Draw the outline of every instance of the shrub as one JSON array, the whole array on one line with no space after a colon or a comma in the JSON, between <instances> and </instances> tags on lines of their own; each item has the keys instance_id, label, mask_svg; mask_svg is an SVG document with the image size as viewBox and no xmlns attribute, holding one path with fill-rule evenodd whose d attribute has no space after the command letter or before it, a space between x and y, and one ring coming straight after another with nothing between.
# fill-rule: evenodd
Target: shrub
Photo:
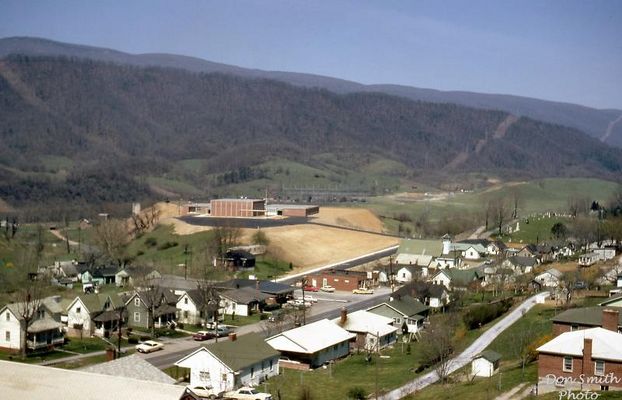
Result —
<instances>
[{"instance_id":1,"label":"shrub","mask_svg":"<svg viewBox=\"0 0 622 400\"><path fill-rule=\"evenodd\" d=\"M509 310L512 304L512 299L505 299L493 304L485 304L475 305L469 308L463 317L463 321L468 329L475 329L495 319Z\"/></svg>"},{"instance_id":2,"label":"shrub","mask_svg":"<svg viewBox=\"0 0 622 400\"><path fill-rule=\"evenodd\" d=\"M131 344L138 344L138 338L134 336L130 336L129 338L128 336L128 343Z\"/></svg>"},{"instance_id":3,"label":"shrub","mask_svg":"<svg viewBox=\"0 0 622 400\"><path fill-rule=\"evenodd\" d=\"M157 244L157 239L153 237L148 237L145 241L145 245L146 245L150 247L155 247Z\"/></svg>"},{"instance_id":4,"label":"shrub","mask_svg":"<svg viewBox=\"0 0 622 400\"><path fill-rule=\"evenodd\" d=\"M268 319L268 315L263 313L261 314L260 314L259 318L260 320L264 320Z\"/></svg>"},{"instance_id":5,"label":"shrub","mask_svg":"<svg viewBox=\"0 0 622 400\"><path fill-rule=\"evenodd\" d=\"M367 398L367 393L365 389L359 386L355 386L350 388L347 393L348 399L359 400L363 400Z\"/></svg>"},{"instance_id":6,"label":"shrub","mask_svg":"<svg viewBox=\"0 0 622 400\"><path fill-rule=\"evenodd\" d=\"M174 247L178 246L178 242L172 241L173 242L168 241L158 246L159 251L160 250L165 250Z\"/></svg>"}]
</instances>

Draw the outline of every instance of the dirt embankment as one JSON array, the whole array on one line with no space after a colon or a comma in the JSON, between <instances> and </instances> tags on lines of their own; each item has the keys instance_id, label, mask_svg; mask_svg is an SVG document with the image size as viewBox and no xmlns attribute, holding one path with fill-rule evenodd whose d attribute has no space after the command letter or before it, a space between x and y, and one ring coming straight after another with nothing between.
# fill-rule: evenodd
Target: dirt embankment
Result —
<instances>
[{"instance_id":1,"label":"dirt embankment","mask_svg":"<svg viewBox=\"0 0 622 400\"><path fill-rule=\"evenodd\" d=\"M297 267L295 272L306 269L346 260L398 244L398 240L395 238L344 229L338 227L354 228L374 232L383 232L382 222L370 210L355 208L322 208L319 215L312 217L312 221L337 227L330 227L312 224L304 224L266 228L262 229L270 241L269 252L279 259L292 263ZM212 229L208 227L191 225L175 218L177 209L169 206L161 218L160 223L173 225L176 233L180 235L191 234ZM242 239L243 243L249 243L256 229L242 229Z\"/></svg>"}]
</instances>

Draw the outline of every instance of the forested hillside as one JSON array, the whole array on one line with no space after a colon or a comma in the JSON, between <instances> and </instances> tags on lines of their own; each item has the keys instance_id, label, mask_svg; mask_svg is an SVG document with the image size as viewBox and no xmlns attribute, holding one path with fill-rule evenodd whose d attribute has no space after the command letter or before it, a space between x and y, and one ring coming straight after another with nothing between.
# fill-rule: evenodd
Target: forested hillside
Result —
<instances>
[{"instance_id":1,"label":"forested hillside","mask_svg":"<svg viewBox=\"0 0 622 400\"><path fill-rule=\"evenodd\" d=\"M159 179L174 180L192 186L195 195L205 195L219 186L253 180L265 180L267 184L279 181L269 164L278 160L313 169L315 177L338 173L345 183L359 172L379 163L400 166L389 171L381 169L378 174L440 179L477 171L509 177L584 176L619 179L622 172L622 151L607 146L577 130L521 118L499 131L499 126L509 116L503 112L472 109L454 105L418 102L376 93L337 94L323 90L301 88L270 80L241 78L228 75L192 73L181 70L124 66L100 62L60 58L11 56L0 61L0 197L11 204L58 200L77 202L114 202L151 197Z\"/></svg>"}]
</instances>

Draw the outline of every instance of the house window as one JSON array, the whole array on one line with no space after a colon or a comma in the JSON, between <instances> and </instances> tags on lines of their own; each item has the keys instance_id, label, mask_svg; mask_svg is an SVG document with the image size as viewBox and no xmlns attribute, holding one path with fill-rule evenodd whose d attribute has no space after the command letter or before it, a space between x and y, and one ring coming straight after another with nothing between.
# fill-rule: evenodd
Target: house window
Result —
<instances>
[{"instance_id":1,"label":"house window","mask_svg":"<svg viewBox=\"0 0 622 400\"><path fill-rule=\"evenodd\" d=\"M140 312L134 312L134 322L140 322Z\"/></svg>"},{"instance_id":2,"label":"house window","mask_svg":"<svg viewBox=\"0 0 622 400\"><path fill-rule=\"evenodd\" d=\"M225 373L224 372L221 376L222 383L223 382L227 382L227 374Z\"/></svg>"},{"instance_id":3,"label":"house window","mask_svg":"<svg viewBox=\"0 0 622 400\"><path fill-rule=\"evenodd\" d=\"M105 303L104 305L104 309L106 309L106 310L110 308L111 306L111 302L109 298L108 298Z\"/></svg>"},{"instance_id":4,"label":"house window","mask_svg":"<svg viewBox=\"0 0 622 400\"><path fill-rule=\"evenodd\" d=\"M574 331L579 330L579 329L578 325L574 324L572 326L571 324L571 329L569 330Z\"/></svg>"},{"instance_id":5,"label":"house window","mask_svg":"<svg viewBox=\"0 0 622 400\"><path fill-rule=\"evenodd\" d=\"M596 360L595 363L594 375L599 376L604 376L605 374L605 363L604 361Z\"/></svg>"},{"instance_id":6,"label":"house window","mask_svg":"<svg viewBox=\"0 0 622 400\"><path fill-rule=\"evenodd\" d=\"M43 319L45 316L45 310L41 309L37 311L37 316L39 319Z\"/></svg>"},{"instance_id":7,"label":"house window","mask_svg":"<svg viewBox=\"0 0 622 400\"><path fill-rule=\"evenodd\" d=\"M333 281L335 282L339 282L339 279L338 278L334 278Z\"/></svg>"},{"instance_id":8,"label":"house window","mask_svg":"<svg viewBox=\"0 0 622 400\"><path fill-rule=\"evenodd\" d=\"M336 351L338 350L339 346L338 344L337 344L333 346L333 350Z\"/></svg>"},{"instance_id":9,"label":"house window","mask_svg":"<svg viewBox=\"0 0 622 400\"><path fill-rule=\"evenodd\" d=\"M6 321L10 321L10 314L7 310L6 315Z\"/></svg>"},{"instance_id":10,"label":"house window","mask_svg":"<svg viewBox=\"0 0 622 400\"><path fill-rule=\"evenodd\" d=\"M199 371L199 379L204 382L208 382L210 378L210 376L209 371Z\"/></svg>"},{"instance_id":11,"label":"house window","mask_svg":"<svg viewBox=\"0 0 622 400\"><path fill-rule=\"evenodd\" d=\"M77 307L76 309L76 313L80 314L81 312L81 307Z\"/></svg>"},{"instance_id":12,"label":"house window","mask_svg":"<svg viewBox=\"0 0 622 400\"><path fill-rule=\"evenodd\" d=\"M573 370L573 358L570 356L565 356L563 360L563 371L566 372L572 372Z\"/></svg>"},{"instance_id":13,"label":"house window","mask_svg":"<svg viewBox=\"0 0 622 400\"><path fill-rule=\"evenodd\" d=\"M6 331L5 334L5 340L6 342L10 342L10 331Z\"/></svg>"},{"instance_id":14,"label":"house window","mask_svg":"<svg viewBox=\"0 0 622 400\"><path fill-rule=\"evenodd\" d=\"M188 318L189 314L189 313L188 311L184 311L183 314L184 318Z\"/></svg>"},{"instance_id":15,"label":"house window","mask_svg":"<svg viewBox=\"0 0 622 400\"><path fill-rule=\"evenodd\" d=\"M187 306L188 302L188 298L186 298L188 297L184 298L184 304L186 304Z\"/></svg>"},{"instance_id":16,"label":"house window","mask_svg":"<svg viewBox=\"0 0 622 400\"><path fill-rule=\"evenodd\" d=\"M139 305L140 307L140 300L137 296L134 300L134 305L138 307Z\"/></svg>"},{"instance_id":17,"label":"house window","mask_svg":"<svg viewBox=\"0 0 622 400\"><path fill-rule=\"evenodd\" d=\"M270 371L273 371L273 360L270 360L270 364L269 362L270 368L269 367Z\"/></svg>"},{"instance_id":18,"label":"house window","mask_svg":"<svg viewBox=\"0 0 622 400\"><path fill-rule=\"evenodd\" d=\"M254 376L254 367L251 367L250 374L251 378L255 377Z\"/></svg>"},{"instance_id":19,"label":"house window","mask_svg":"<svg viewBox=\"0 0 622 400\"><path fill-rule=\"evenodd\" d=\"M351 282L347 279L343 282L348 283L349 283Z\"/></svg>"}]
</instances>

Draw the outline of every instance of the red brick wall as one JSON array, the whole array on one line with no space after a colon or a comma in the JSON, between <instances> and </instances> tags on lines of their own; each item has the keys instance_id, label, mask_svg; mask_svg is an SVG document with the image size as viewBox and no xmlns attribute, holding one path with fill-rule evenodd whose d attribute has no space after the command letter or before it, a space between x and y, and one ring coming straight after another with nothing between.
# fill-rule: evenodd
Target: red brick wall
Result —
<instances>
[{"instance_id":1,"label":"red brick wall","mask_svg":"<svg viewBox=\"0 0 622 400\"><path fill-rule=\"evenodd\" d=\"M222 200L216 199L211 201L211 216L229 217L250 217L258 215L263 213L255 213L251 210L258 209L263 209L264 201L255 201L247 199Z\"/></svg>"},{"instance_id":2,"label":"red brick wall","mask_svg":"<svg viewBox=\"0 0 622 400\"><path fill-rule=\"evenodd\" d=\"M308 276L310 282L314 278L317 282L318 287L321 287L323 283L323 279L326 278L328 286L333 286L336 290L343 291L351 291L361 286L366 279L366 278L361 275L349 274L338 274L322 273L319 273Z\"/></svg>"},{"instance_id":3,"label":"red brick wall","mask_svg":"<svg viewBox=\"0 0 622 400\"><path fill-rule=\"evenodd\" d=\"M583 373L585 378L594 376L594 361L590 360L584 364L582 357L573 357L573 372L563 372L563 356L540 353L538 359L538 375L542 380L549 374L559 377L570 377L578 381ZM622 380L622 362L614 363L615 362L605 360L605 375L613 373L613 376ZM609 387L622 389L622 383L612 383Z\"/></svg>"}]
</instances>

